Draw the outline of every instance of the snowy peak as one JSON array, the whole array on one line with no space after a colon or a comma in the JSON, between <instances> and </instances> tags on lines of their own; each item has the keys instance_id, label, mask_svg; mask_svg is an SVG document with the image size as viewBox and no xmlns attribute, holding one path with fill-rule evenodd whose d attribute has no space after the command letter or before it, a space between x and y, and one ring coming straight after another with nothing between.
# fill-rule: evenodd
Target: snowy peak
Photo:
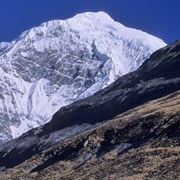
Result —
<instances>
[{"instance_id":1,"label":"snowy peak","mask_svg":"<svg viewBox=\"0 0 180 180\"><path fill-rule=\"evenodd\" d=\"M67 20L67 21L82 22L89 22L87 21L94 23L101 22L105 23L103 22L114 22L114 20L106 13L102 11L98 12L88 12L75 15L74 17Z\"/></svg>"},{"instance_id":2,"label":"snowy peak","mask_svg":"<svg viewBox=\"0 0 180 180\"><path fill-rule=\"evenodd\" d=\"M6 141L17 136L34 127L41 125L50 120L53 114L61 107L91 95L113 82L119 77L138 68L154 51L166 45L163 41L153 36L138 30L126 27L119 23L114 21L110 16L103 12L89 12L76 15L72 18L65 20L55 20L47 22L24 32L15 40L9 43L0 43L0 71L1 79L0 88L2 96L0 96L0 128L2 131L0 134L0 141Z\"/></svg>"}]
</instances>

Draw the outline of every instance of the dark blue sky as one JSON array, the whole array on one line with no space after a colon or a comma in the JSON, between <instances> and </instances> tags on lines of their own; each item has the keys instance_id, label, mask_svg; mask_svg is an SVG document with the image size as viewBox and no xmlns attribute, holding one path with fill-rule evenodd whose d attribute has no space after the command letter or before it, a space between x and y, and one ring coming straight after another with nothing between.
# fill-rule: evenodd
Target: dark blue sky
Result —
<instances>
[{"instance_id":1,"label":"dark blue sky","mask_svg":"<svg viewBox=\"0 0 180 180\"><path fill-rule=\"evenodd\" d=\"M127 26L135 28L140 29L156 36L162 39L167 43L170 43L180 38L180 0L1 0L0 5L0 41L9 41L13 40L19 36L22 32L32 27L37 26L46 21L56 19L65 19L73 16L78 13L89 11L104 11L108 13L114 20L118 21Z\"/></svg>"}]
</instances>

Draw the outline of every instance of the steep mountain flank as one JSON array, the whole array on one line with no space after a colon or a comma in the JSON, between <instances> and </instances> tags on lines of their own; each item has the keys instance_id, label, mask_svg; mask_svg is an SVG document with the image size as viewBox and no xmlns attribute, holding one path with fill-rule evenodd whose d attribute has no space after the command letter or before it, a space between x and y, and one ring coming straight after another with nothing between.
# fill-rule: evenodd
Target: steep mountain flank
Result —
<instances>
[{"instance_id":1,"label":"steep mountain flank","mask_svg":"<svg viewBox=\"0 0 180 180\"><path fill-rule=\"evenodd\" d=\"M144 104L119 115L118 115L111 120L96 128L74 137L62 143L45 150L24 162L20 163L18 166L1 173L1 179L21 179L56 180L93 179L130 180L136 179L140 180L147 179L159 180L160 179L175 180L180 178L180 111L180 91L176 91L176 92L158 99L150 101Z\"/></svg>"}]
</instances>

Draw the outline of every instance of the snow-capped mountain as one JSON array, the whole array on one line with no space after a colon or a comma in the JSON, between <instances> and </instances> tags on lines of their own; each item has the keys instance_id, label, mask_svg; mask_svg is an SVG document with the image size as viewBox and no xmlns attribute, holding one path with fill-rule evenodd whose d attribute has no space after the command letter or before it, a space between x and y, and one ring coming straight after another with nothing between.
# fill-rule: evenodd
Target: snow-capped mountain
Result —
<instances>
[{"instance_id":1,"label":"snow-capped mountain","mask_svg":"<svg viewBox=\"0 0 180 180\"><path fill-rule=\"evenodd\" d=\"M128 28L119 23L114 21L110 16L103 12L94 13L89 12L87 13L79 14L72 18L65 20L55 20L44 23L39 26L24 32L15 40L9 43L4 42L0 44L0 75L1 79L0 84L0 143L5 142L11 139L19 136L30 129L41 125L50 120L53 114L61 107L91 95L110 84L119 77L138 68L154 51L166 45L163 41L153 36L139 30Z\"/></svg>"}]
</instances>

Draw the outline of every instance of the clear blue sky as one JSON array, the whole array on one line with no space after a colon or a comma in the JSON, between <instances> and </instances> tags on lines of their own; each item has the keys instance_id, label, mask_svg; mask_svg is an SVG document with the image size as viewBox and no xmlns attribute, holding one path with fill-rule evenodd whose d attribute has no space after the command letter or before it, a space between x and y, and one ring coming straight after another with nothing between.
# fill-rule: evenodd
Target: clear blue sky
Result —
<instances>
[{"instance_id":1,"label":"clear blue sky","mask_svg":"<svg viewBox=\"0 0 180 180\"><path fill-rule=\"evenodd\" d=\"M89 11L104 11L108 13L114 20L118 21L127 26L135 28L140 29L156 36L162 39L167 43L170 43L180 38L180 0L0 0L0 42L5 41L9 41L13 40L19 36L22 32L32 27L37 26L46 21L56 19L65 19L73 16L78 13Z\"/></svg>"}]
</instances>

